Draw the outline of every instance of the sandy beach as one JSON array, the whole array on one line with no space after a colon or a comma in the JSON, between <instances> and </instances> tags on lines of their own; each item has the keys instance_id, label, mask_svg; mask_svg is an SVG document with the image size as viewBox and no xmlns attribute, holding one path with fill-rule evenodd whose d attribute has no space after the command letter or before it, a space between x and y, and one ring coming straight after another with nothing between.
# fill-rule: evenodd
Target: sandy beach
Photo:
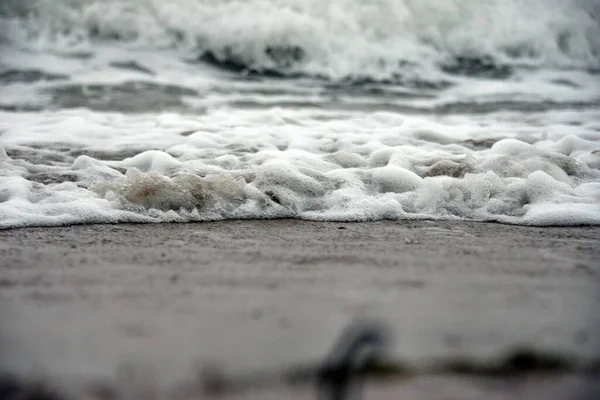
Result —
<instances>
[{"instance_id":1,"label":"sandy beach","mask_svg":"<svg viewBox=\"0 0 600 400\"><path fill-rule=\"evenodd\" d=\"M230 221L194 224L100 225L0 230L1 364L5 372L29 379L44 379L70 391L99 381L128 398L141 398L136 384L173 398L173 389L208 366L233 377L264 371L279 371L294 365L318 362L326 355L342 328L357 317L384 321L394 334L393 356L415 366L429 366L432 361L463 357L486 360L523 346L544 353L565 355L581 364L598 358L600 346L600 245L600 227L542 228L479 223L418 221L358 223L326 223L292 220ZM518 393L526 398L542 398L550 386L536 383L483 387L466 378L422 376L396 384L374 385L372 398L446 398L431 387L454 388L465 398L480 398L489 394ZM585 394L599 388L590 380L577 374L549 380L563 391L552 389L551 397L575 388ZM267 392L247 390L239 398L295 396L312 399L310 388L288 389L266 387ZM124 370L136 376L123 380Z\"/></svg>"},{"instance_id":2,"label":"sandy beach","mask_svg":"<svg viewBox=\"0 0 600 400\"><path fill-rule=\"evenodd\" d=\"M0 400L190 400L194 399L445 400L483 399L600 400L600 12L600 0L456 0L219 0L0 0Z\"/></svg>"}]
</instances>

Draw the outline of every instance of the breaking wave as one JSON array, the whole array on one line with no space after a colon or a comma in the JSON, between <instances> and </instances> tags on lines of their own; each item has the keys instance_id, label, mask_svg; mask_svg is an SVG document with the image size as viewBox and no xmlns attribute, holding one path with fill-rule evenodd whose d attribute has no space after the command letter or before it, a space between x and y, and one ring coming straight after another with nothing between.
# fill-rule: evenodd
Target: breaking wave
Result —
<instances>
[{"instance_id":1,"label":"breaking wave","mask_svg":"<svg viewBox=\"0 0 600 400\"><path fill-rule=\"evenodd\" d=\"M553 0L495 0L483 2L464 0L445 1L387 0L368 2L357 0L339 0L324 2L316 0L242 1L143 0L137 1L91 0L4 0L0 6L0 32L2 42L31 49L61 51L93 50L96 44L115 42L136 48L156 49L175 48L187 60L207 63L238 72L283 76L306 75L338 80L351 79L406 81L417 80L424 75L463 74L500 78L508 76L514 67L541 67L576 68L597 71L600 67L600 3L593 0L565 1Z\"/></svg>"}]
</instances>

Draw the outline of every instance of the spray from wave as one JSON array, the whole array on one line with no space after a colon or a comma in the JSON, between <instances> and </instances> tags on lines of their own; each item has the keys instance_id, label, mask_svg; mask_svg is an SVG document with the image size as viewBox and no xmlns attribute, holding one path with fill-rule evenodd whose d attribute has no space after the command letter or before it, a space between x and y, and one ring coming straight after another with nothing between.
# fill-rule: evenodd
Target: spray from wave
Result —
<instances>
[{"instance_id":1,"label":"spray from wave","mask_svg":"<svg viewBox=\"0 0 600 400\"><path fill-rule=\"evenodd\" d=\"M595 0L565 2L557 0L496 0L481 2L466 0L441 1L387 0L367 2L356 0L337 0L329 2L297 0L205 1L179 0L167 2L156 0L125 1L101 0L31 0L27 1L5 0L0 7L0 28L3 42L32 49L62 51L88 49L99 43L116 42L132 48L177 48L185 58L207 62L240 72L291 76L300 74L335 79L405 80L423 73L480 74L493 77L505 77L517 66L597 70L600 66L600 4Z\"/></svg>"}]
</instances>

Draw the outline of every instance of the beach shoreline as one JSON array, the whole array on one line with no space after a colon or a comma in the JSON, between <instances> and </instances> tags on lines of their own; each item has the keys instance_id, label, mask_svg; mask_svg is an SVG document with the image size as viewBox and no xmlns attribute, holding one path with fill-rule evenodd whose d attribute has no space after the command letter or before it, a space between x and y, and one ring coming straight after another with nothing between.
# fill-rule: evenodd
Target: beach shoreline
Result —
<instances>
[{"instance_id":1,"label":"beach shoreline","mask_svg":"<svg viewBox=\"0 0 600 400\"><path fill-rule=\"evenodd\" d=\"M2 369L23 376L40 375L61 382L114 381L118 370L125 364L149 373L156 388L167 388L189 377L198 365L213 364L231 375L246 371L278 369L322 359L343 327L353 320L363 318L386 321L396 336L392 354L415 365L434 359L464 356L486 358L521 346L568 355L584 361L600 355L600 318L596 311L600 303L600 227L535 227L456 221L386 221L357 223L317 222L285 219L228 221L185 224L78 225L52 228L22 228L1 231L0 338L5 345L0 353ZM468 393L471 382L444 378L437 384L462 387ZM425 394L409 384L395 389L415 398Z\"/></svg>"}]
</instances>

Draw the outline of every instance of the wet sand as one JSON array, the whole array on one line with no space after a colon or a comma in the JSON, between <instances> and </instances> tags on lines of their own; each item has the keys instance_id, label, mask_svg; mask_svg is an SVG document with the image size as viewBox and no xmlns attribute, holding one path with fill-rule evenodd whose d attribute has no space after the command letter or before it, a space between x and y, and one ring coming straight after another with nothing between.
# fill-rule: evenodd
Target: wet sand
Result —
<instances>
[{"instance_id":1,"label":"wet sand","mask_svg":"<svg viewBox=\"0 0 600 400\"><path fill-rule=\"evenodd\" d=\"M26 378L45 379L71 391L97 381L120 392L122 398L145 398L144 389L173 398L193 398L174 394L182 382L193 381L207 364L232 377L260 371L278 371L300 364L320 362L340 332L352 319L367 318L385 321L395 335L391 355L417 367L437 360L468 356L485 360L519 347L567 356L579 363L599 358L600 350L600 227L542 228L480 223L420 221L357 223L325 223L291 220L267 221L228 221L211 223L144 225L100 225L0 230L0 366L3 370ZM555 379L539 378L490 384L467 378L424 376L368 386L367 398L477 398L512 395L522 398L555 398L565 392L597 393L592 379L570 374ZM311 388L268 387L224 397L237 398L314 398Z\"/></svg>"}]
</instances>

